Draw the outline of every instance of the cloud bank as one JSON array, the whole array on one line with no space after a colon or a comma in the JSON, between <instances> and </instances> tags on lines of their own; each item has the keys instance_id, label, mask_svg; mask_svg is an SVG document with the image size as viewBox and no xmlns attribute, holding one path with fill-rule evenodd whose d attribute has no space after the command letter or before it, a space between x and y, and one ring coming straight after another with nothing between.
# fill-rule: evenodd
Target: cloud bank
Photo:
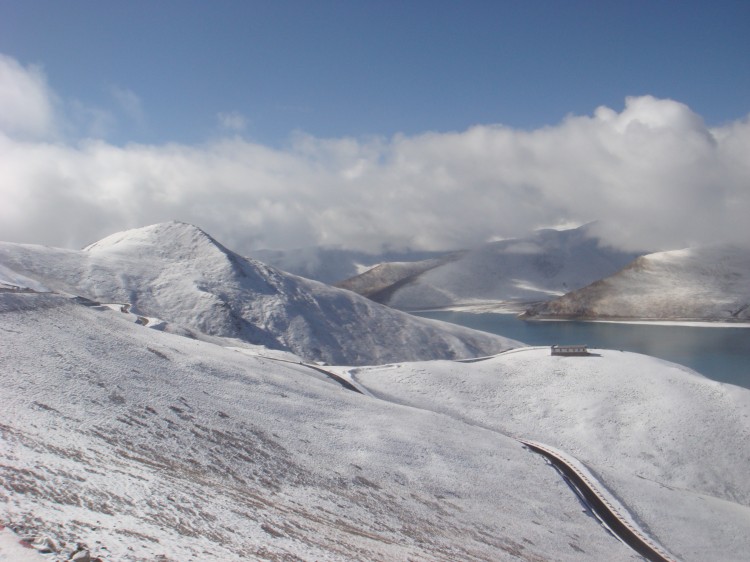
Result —
<instances>
[{"instance_id":1,"label":"cloud bank","mask_svg":"<svg viewBox=\"0 0 750 562\"><path fill-rule=\"evenodd\" d=\"M41 71L0 55L0 240L78 248L115 231L173 219L194 223L239 252L257 248L289 248L324 244L371 251L405 248L439 250L469 247L492 238L522 235L539 226L598 220L604 241L625 249L664 249L716 242L748 243L750 231L750 122L749 118L708 129L701 118L680 102L647 96L627 98L621 111L599 106L592 115L568 117L558 124L528 132L495 125L478 125L461 132L360 139L354 138L324 139L297 133L283 149L272 148L234 136L196 145L114 145L101 138L56 138L54 122L67 120Z\"/></svg>"}]
</instances>

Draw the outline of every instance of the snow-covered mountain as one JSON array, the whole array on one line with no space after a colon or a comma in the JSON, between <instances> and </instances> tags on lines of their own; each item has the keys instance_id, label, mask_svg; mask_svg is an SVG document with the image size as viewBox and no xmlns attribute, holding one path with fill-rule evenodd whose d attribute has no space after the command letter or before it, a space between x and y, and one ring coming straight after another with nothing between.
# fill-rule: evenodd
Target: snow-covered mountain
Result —
<instances>
[{"instance_id":1,"label":"snow-covered mountain","mask_svg":"<svg viewBox=\"0 0 750 562\"><path fill-rule=\"evenodd\" d=\"M55 562L94 555L105 562L262 559L373 560L636 560L640 557L607 531L561 475L521 441L543 443L570 460L621 518L673 559L741 561L750 549L750 486L745 475L750 449L750 390L710 381L681 367L641 355L601 350L588 357L552 357L548 349L518 348L484 360L395 363L381 366L327 367L305 362L288 351L299 338L295 317L311 331L333 329L326 318L348 319L349 346L363 346L362 358L379 354L381 346L407 347L417 342L425 353L455 355L454 342L477 335L462 330L452 341L438 324L397 324L404 316L349 293L286 274L233 254L194 226L171 223L115 234L79 252L10 244L0 246L0 560L13 560L16 537L34 545ZM380 337L397 328L400 343ZM490 338L488 345L507 346L508 340Z\"/></svg>"},{"instance_id":2,"label":"snow-covered mountain","mask_svg":"<svg viewBox=\"0 0 750 562\"><path fill-rule=\"evenodd\" d=\"M472 250L451 256L440 263L432 261L406 267L402 264L384 264L345 282L338 284L393 307L406 310L457 307L492 309L513 306L517 308L524 303L547 300L611 274L630 262L636 255L601 246L594 234L592 225L585 225L579 228L561 231L549 229L541 230L526 238L499 241L486 244Z\"/></svg>"},{"instance_id":3,"label":"snow-covered mountain","mask_svg":"<svg viewBox=\"0 0 750 562\"><path fill-rule=\"evenodd\" d=\"M343 280L356 276L372 267L384 262L412 262L440 258L444 253L423 251L389 252L374 254L364 252L332 247L310 247L287 250L275 250L261 249L250 252L249 256L262 262L282 270L296 275L330 284L335 284Z\"/></svg>"},{"instance_id":4,"label":"snow-covered mountain","mask_svg":"<svg viewBox=\"0 0 750 562\"><path fill-rule=\"evenodd\" d=\"M114 234L80 251L75 251L28 245L0 243L0 262L6 277L19 276L55 291L81 296L99 302L127 304L131 312L146 318L158 318L169 324L168 330L188 330L212 336L229 337L270 348L290 351L307 359L339 364L375 364L401 360L467 357L492 354L517 344L510 340L448 324L422 320L377 304L356 294L288 274L253 260L242 258L224 247L200 229L184 223L171 222Z\"/></svg>"},{"instance_id":5,"label":"snow-covered mountain","mask_svg":"<svg viewBox=\"0 0 750 562\"><path fill-rule=\"evenodd\" d=\"M527 313L528 317L607 319L693 320L704 321L750 321L750 249L733 246L710 246L650 254L639 258L617 273L558 299L532 307Z\"/></svg>"}]
</instances>

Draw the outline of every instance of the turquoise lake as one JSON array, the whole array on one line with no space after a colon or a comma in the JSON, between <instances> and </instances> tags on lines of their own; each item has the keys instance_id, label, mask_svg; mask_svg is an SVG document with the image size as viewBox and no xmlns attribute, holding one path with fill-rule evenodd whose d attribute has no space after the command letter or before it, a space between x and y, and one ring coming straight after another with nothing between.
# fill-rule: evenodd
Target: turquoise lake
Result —
<instances>
[{"instance_id":1,"label":"turquoise lake","mask_svg":"<svg viewBox=\"0 0 750 562\"><path fill-rule=\"evenodd\" d=\"M579 322L574 321L554 322L529 322L517 319L515 315L487 313L478 314L442 311L412 312L416 316L441 320L500 335L521 341L531 346L561 344L585 344L592 348L614 349L642 353L684 365L712 379L750 388L750 328L744 327L731 328Z\"/></svg>"}]
</instances>

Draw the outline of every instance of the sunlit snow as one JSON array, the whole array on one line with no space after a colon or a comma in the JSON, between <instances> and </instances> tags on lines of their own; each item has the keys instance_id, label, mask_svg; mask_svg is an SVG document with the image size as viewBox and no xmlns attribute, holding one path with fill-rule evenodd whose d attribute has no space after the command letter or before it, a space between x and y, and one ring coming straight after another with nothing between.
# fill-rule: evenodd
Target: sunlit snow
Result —
<instances>
[{"instance_id":1,"label":"sunlit snow","mask_svg":"<svg viewBox=\"0 0 750 562\"><path fill-rule=\"evenodd\" d=\"M750 390L711 381L685 368L643 355L596 349L589 357L552 357L548 348L527 348L518 343L436 323L412 323L358 297L240 259L193 226L173 223L117 235L79 252L0 243L0 401L0 525L0 560L14 560L21 540L49 551L45 559L64 560L82 548L105 561L278 559L635 560L640 557L610 534L543 457L526 449L517 439L537 441L557 450L586 472L628 521L680 561L743 560L750 549L750 488L746 474L750 448ZM307 346L264 346L242 330L222 331L235 314L267 325L269 338L276 326L295 327L311 308L320 315L309 334L347 319L341 330L351 336L347 357L385 357L386 352L408 356L379 366L321 366ZM337 357L340 339L318 339L321 357ZM424 361L411 361L404 349L420 345ZM486 359L466 362L445 359L472 356Z\"/></svg>"}]
</instances>

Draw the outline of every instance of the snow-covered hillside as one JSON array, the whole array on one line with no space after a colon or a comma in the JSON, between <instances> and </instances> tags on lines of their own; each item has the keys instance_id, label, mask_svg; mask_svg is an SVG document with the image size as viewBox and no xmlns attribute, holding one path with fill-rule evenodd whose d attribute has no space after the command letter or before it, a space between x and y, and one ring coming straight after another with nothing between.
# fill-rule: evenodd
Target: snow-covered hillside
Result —
<instances>
[{"instance_id":1,"label":"snow-covered hillside","mask_svg":"<svg viewBox=\"0 0 750 562\"><path fill-rule=\"evenodd\" d=\"M0 560L13 560L21 540L47 552L46 559L63 562L75 554L114 561L353 560L637 560L637 555L607 531L561 475L519 439L550 445L580 469L625 521L667 553L667 559L742 561L750 550L750 390L714 382L682 367L640 355L599 349L589 357L552 357L548 349L520 348L467 362L438 360L363 366L389 357L485 355L518 342L413 318L348 292L287 274L232 253L196 227L171 222L113 235L80 251L0 243ZM695 288L712 283L711 295L740 286L743 265L734 249L720 258L687 252L647 258L684 275L685 254L706 269L692 275ZM347 365L323 367L300 356Z\"/></svg>"},{"instance_id":2,"label":"snow-covered hillside","mask_svg":"<svg viewBox=\"0 0 750 562\"><path fill-rule=\"evenodd\" d=\"M636 556L588 515L564 481L542 459L503 434L430 411L397 405L350 392L312 367L148 329L133 322L130 315L107 307L91 307L58 295L0 291L0 329L3 337L0 358L0 522L27 540L46 547L49 560L66 560L73 551L84 549L106 561L361 560L637 560ZM457 371L469 372L470 366L453 363Z\"/></svg>"},{"instance_id":3,"label":"snow-covered hillside","mask_svg":"<svg viewBox=\"0 0 750 562\"><path fill-rule=\"evenodd\" d=\"M557 299L531 308L528 312L528 317L549 317L607 319L629 319L723 321L750 321L750 249L733 246L711 246L650 254L639 258L614 275Z\"/></svg>"},{"instance_id":4,"label":"snow-covered hillside","mask_svg":"<svg viewBox=\"0 0 750 562\"><path fill-rule=\"evenodd\" d=\"M1 292L0 417L0 521L23 539L45 548L56 562L83 548L106 561L284 559L634 560L638 558L597 523L554 469L511 437L546 442L585 464L623 514L680 561L741 561L750 547L750 489L745 472L750 450L750 391L708 380L681 367L639 355L610 351L583 358L550 357L548 349L519 349L479 362L436 361L372 367L327 367L366 393L352 393L318 368L253 348L231 348L150 329L133 321L131 313L54 294L5 290Z\"/></svg>"},{"instance_id":5,"label":"snow-covered hillside","mask_svg":"<svg viewBox=\"0 0 750 562\"><path fill-rule=\"evenodd\" d=\"M655 538L680 560L746 560L750 547L750 480L747 473L750 456L750 390L714 382L680 366L637 354L600 350L590 357L551 357L549 348L528 348L507 352L489 360L459 365L447 362L416 363L340 370L381 399L433 411L480 427L549 444L581 460Z\"/></svg>"},{"instance_id":6,"label":"snow-covered hillside","mask_svg":"<svg viewBox=\"0 0 750 562\"><path fill-rule=\"evenodd\" d=\"M340 364L375 364L401 360L468 357L493 353L517 345L511 340L447 324L419 319L374 303L353 293L285 273L256 261L243 258L225 248L200 229L184 223L171 222L114 234L80 251L64 250L40 246L0 243L0 271L10 287L18 279L28 278L27 286L33 284L103 302L128 303L133 314L165 320L175 331L184 328L213 336L230 337L276 349L287 350L308 359Z\"/></svg>"},{"instance_id":7,"label":"snow-covered hillside","mask_svg":"<svg viewBox=\"0 0 750 562\"><path fill-rule=\"evenodd\" d=\"M352 287L361 294L374 294L375 300L399 309L414 310L431 308L464 307L490 310L509 306L519 308L524 303L549 299L585 285L615 272L637 256L600 246L590 224L578 228L561 231L548 229L539 231L527 238L500 241L486 244L439 264L415 272L397 264L386 271L388 264L381 265L378 272L365 272L359 279L349 280L345 286ZM391 281L390 287L383 287L383 278Z\"/></svg>"}]
</instances>

